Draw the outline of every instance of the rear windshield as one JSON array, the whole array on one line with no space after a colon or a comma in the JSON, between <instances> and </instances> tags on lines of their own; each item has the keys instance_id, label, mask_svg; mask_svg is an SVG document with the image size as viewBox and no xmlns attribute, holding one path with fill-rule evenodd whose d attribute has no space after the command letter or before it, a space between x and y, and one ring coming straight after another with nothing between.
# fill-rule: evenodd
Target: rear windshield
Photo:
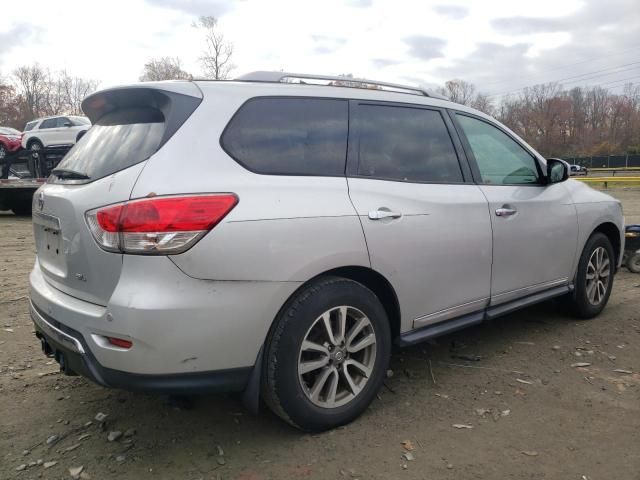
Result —
<instances>
[{"instance_id":1,"label":"rear windshield","mask_svg":"<svg viewBox=\"0 0 640 480\"><path fill-rule=\"evenodd\" d=\"M122 170L145 160L157 151L163 136L165 128L164 116L160 111L152 108L135 108L120 110L106 114L97 121L78 142L58 165L56 169L74 172L87 176L91 180L95 180Z\"/></svg>"}]
</instances>

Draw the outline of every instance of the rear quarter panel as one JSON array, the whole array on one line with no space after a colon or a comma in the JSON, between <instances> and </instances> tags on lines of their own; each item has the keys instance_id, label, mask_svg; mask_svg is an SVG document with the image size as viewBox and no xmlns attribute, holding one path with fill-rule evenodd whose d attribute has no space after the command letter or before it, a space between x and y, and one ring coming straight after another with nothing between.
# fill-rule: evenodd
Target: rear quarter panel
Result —
<instances>
[{"instance_id":1,"label":"rear quarter panel","mask_svg":"<svg viewBox=\"0 0 640 480\"><path fill-rule=\"evenodd\" d=\"M205 92L204 101L177 133L147 163L132 193L132 199L154 194L160 195L193 193L234 192L239 198L239 203L226 218L189 251L170 257L187 275L197 278L218 280L305 281L325 271L346 265L369 266L369 258L360 222L350 201L345 177L278 176L254 174L236 163L220 146L220 137L230 118L248 98L266 94L230 85L213 84Z\"/></svg>"}]
</instances>

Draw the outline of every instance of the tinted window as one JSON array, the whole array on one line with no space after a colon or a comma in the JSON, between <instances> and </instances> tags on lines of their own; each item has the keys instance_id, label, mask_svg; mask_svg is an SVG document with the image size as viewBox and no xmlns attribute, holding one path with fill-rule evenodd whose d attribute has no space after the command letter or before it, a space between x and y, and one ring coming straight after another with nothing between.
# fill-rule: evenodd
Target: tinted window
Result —
<instances>
[{"instance_id":1,"label":"tinted window","mask_svg":"<svg viewBox=\"0 0 640 480\"><path fill-rule=\"evenodd\" d=\"M90 125L90 122L88 118L84 117L70 117L70 120L73 125L77 126L86 125Z\"/></svg>"},{"instance_id":2,"label":"tinted window","mask_svg":"<svg viewBox=\"0 0 640 480\"><path fill-rule=\"evenodd\" d=\"M67 123L71 124L71 122L68 118L64 117L59 117L56 122L56 127L59 128L65 127L65 123Z\"/></svg>"},{"instance_id":3,"label":"tinted window","mask_svg":"<svg viewBox=\"0 0 640 480\"><path fill-rule=\"evenodd\" d=\"M360 133L358 175L412 182L439 182L450 183L463 181L458 159L446 126L439 111L391 106L363 105L359 107Z\"/></svg>"},{"instance_id":4,"label":"tinted window","mask_svg":"<svg viewBox=\"0 0 640 480\"><path fill-rule=\"evenodd\" d=\"M56 128L57 120L56 118L51 118L53 119L49 119L43 120L39 128L40 129Z\"/></svg>"},{"instance_id":5,"label":"tinted window","mask_svg":"<svg viewBox=\"0 0 640 480\"><path fill-rule=\"evenodd\" d=\"M145 160L157 150L163 135L165 126L163 114L159 111L151 108L136 108L115 111L107 114L98 120L64 158L56 168L58 170L68 170L86 175L93 180L109 175Z\"/></svg>"},{"instance_id":6,"label":"tinted window","mask_svg":"<svg viewBox=\"0 0 640 480\"><path fill-rule=\"evenodd\" d=\"M486 122L470 117L462 115L457 115L458 120L467 138L479 169L483 184L534 184L539 182L535 158L530 154L514 140L502 131Z\"/></svg>"},{"instance_id":7,"label":"tinted window","mask_svg":"<svg viewBox=\"0 0 640 480\"><path fill-rule=\"evenodd\" d=\"M301 175L344 175L347 143L348 120L348 106L346 101L329 99L295 98L257 98L249 101L238 111L227 127L222 138L222 145L229 155L251 171L266 174Z\"/></svg>"}]
</instances>

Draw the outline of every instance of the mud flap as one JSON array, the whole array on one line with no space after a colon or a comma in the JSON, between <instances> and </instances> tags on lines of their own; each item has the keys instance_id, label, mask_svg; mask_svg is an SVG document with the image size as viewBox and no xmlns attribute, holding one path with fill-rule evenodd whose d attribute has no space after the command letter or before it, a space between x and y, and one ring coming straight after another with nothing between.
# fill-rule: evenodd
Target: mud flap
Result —
<instances>
[{"instance_id":1,"label":"mud flap","mask_svg":"<svg viewBox=\"0 0 640 480\"><path fill-rule=\"evenodd\" d=\"M260 349L257 356L256 361L250 376L249 381L243 393L242 402L246 409L253 414L257 415L259 411L260 395L262 368L263 354L264 344Z\"/></svg>"}]
</instances>

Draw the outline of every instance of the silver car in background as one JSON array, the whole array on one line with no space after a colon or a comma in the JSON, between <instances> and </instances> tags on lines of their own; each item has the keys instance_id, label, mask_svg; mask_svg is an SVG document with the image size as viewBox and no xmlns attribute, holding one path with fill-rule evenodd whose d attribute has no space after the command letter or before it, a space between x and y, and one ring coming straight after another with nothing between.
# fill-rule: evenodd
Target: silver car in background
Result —
<instances>
[{"instance_id":1,"label":"silver car in background","mask_svg":"<svg viewBox=\"0 0 640 480\"><path fill-rule=\"evenodd\" d=\"M34 196L33 213L37 258L30 280L31 313L45 353L55 357L67 374L80 374L108 387L167 393L241 391L252 410L262 398L281 418L306 431L320 431L352 421L371 403L386 374L392 344L409 345L502 315L547 299L560 298L578 318L593 318L606 306L623 248L623 219L620 202L569 178L568 164L559 160L545 160L521 139L487 115L416 88L375 82L272 72L256 72L234 81L192 81L146 83L104 90L84 99L83 109L93 125Z\"/></svg>"}]
</instances>

